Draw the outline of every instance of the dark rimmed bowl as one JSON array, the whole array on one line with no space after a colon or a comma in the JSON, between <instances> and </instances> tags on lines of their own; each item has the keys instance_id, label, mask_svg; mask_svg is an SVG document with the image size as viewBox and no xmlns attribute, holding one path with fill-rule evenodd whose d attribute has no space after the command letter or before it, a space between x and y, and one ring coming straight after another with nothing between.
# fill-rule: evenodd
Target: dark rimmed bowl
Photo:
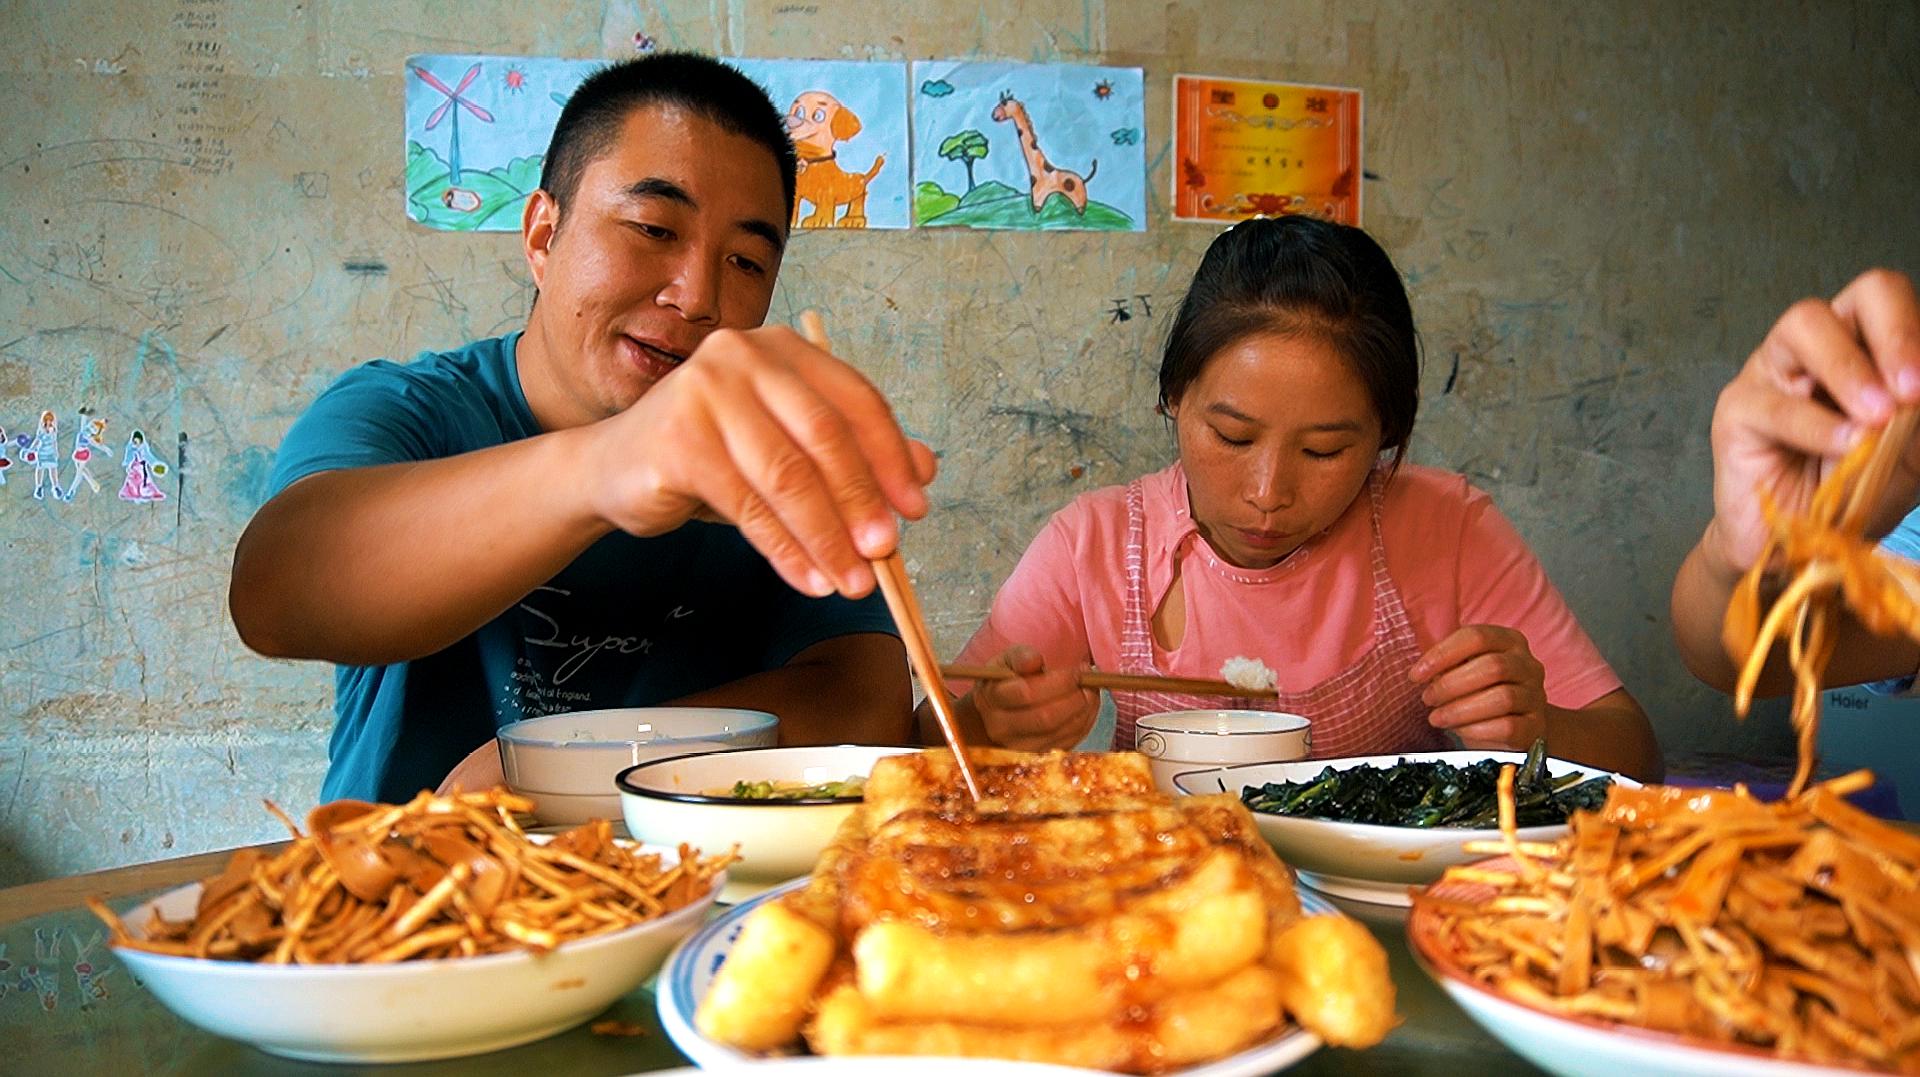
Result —
<instances>
[{"instance_id":1,"label":"dark rimmed bowl","mask_svg":"<svg viewBox=\"0 0 1920 1077\"><path fill-rule=\"evenodd\" d=\"M877 759L918 750L904 747L837 745L737 749L651 760L624 769L616 778L627 828L636 840L670 843L686 841L704 850L722 850L738 844L743 859L729 870L730 883L721 900L735 901L786 880L809 873L836 830L861 800L860 796L795 800L752 799L712 793L741 781L792 781L810 784L868 775Z\"/></svg>"}]
</instances>

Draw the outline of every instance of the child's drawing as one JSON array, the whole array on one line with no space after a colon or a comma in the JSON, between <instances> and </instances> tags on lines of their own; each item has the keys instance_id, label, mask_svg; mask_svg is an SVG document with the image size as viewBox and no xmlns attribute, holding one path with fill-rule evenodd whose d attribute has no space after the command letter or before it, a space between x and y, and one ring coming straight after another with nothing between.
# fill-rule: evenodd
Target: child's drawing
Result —
<instances>
[{"instance_id":1,"label":"child's drawing","mask_svg":"<svg viewBox=\"0 0 1920 1077\"><path fill-rule=\"evenodd\" d=\"M83 480L97 495L101 489L99 482L91 475L90 464L96 454L110 460L114 457L113 450L102 441L108 420L88 416L83 412L80 417L81 425L75 435L74 447L71 455L75 465L75 472L62 498L71 502Z\"/></svg>"},{"instance_id":2,"label":"child's drawing","mask_svg":"<svg viewBox=\"0 0 1920 1077\"><path fill-rule=\"evenodd\" d=\"M459 55L416 55L407 59L405 113L407 157L406 190L408 216L433 228L461 231L517 231L525 198L538 186L547 145L567 97L602 61L551 58Z\"/></svg>"},{"instance_id":3,"label":"child's drawing","mask_svg":"<svg viewBox=\"0 0 1920 1077\"><path fill-rule=\"evenodd\" d=\"M151 503L165 500L167 495L152 480L167 473L167 465L156 457L141 431L137 429L131 433L123 454L125 474L119 497L123 500L136 503Z\"/></svg>"},{"instance_id":4,"label":"child's drawing","mask_svg":"<svg viewBox=\"0 0 1920 1077\"><path fill-rule=\"evenodd\" d=\"M1140 68L929 61L914 64L913 81L919 88L914 110L914 219L919 226L1044 230L1073 229L1140 231L1145 227L1145 160L1137 132L1144 129L1143 80Z\"/></svg>"},{"instance_id":5,"label":"child's drawing","mask_svg":"<svg viewBox=\"0 0 1920 1077\"><path fill-rule=\"evenodd\" d=\"M792 228L910 228L906 86L906 66L901 63L730 58L726 61L760 84L783 113L799 162Z\"/></svg>"},{"instance_id":6,"label":"child's drawing","mask_svg":"<svg viewBox=\"0 0 1920 1077\"><path fill-rule=\"evenodd\" d=\"M57 417L52 410L44 410L35 433L24 447L23 460L34 469L34 483L33 498L43 500L50 490L57 501L61 495L58 477L59 454Z\"/></svg>"}]
</instances>

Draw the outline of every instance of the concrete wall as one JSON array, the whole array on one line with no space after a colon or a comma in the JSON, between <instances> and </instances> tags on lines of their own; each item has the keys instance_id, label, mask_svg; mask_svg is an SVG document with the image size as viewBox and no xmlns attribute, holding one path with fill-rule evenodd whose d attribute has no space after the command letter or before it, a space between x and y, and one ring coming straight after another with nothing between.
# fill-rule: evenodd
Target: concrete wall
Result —
<instances>
[{"instance_id":1,"label":"concrete wall","mask_svg":"<svg viewBox=\"0 0 1920 1077\"><path fill-rule=\"evenodd\" d=\"M1366 221L1407 271L1429 358L1416 459L1469 472L1516 522L1656 722L1666 745L1783 754L1790 744L1778 715L1742 726L1673 659L1665 613L1667 584L1709 506L1704 432L1714 393L1781 308L1878 262L1913 270L1920 233L1920 20L1913 6L1878 2L1498 3L995 1L974 7L923 3L354 1L264 5L227 0L69 1L0 8L7 115L0 128L0 421L13 433L55 407L66 442L82 405L109 419L116 450L137 424L171 457L184 437L189 455L164 504L140 507L113 498L119 467L99 467L106 495L34 502L18 468L0 498L0 885L272 836L263 794L303 811L316 796L331 718L328 670L254 658L238 644L223 608L229 559L286 425L329 379L352 363L499 332L519 324L531 295L514 237L427 233L402 215L401 60L413 51L619 56L642 29L664 44L740 55L868 58L966 56L1129 63L1147 68L1152 223L1144 235L898 233L800 236L784 273L773 316L820 307L842 347L892 394L910 428L945 452L934 515L908 535L909 555L946 650L957 647L1044 516L1079 491L1123 479L1169 459L1170 439L1151 411L1156 342L1210 229L1165 222L1168 93L1173 72L1273 77L1365 87ZM1114 324L1110 296L1150 294L1156 315Z\"/></svg>"}]
</instances>

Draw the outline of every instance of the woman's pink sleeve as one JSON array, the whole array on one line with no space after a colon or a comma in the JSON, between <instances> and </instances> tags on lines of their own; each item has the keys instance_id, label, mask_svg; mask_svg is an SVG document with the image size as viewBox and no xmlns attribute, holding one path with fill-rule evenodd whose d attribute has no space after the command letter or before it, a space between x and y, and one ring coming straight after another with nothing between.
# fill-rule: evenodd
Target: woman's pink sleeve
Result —
<instances>
[{"instance_id":1,"label":"woman's pink sleeve","mask_svg":"<svg viewBox=\"0 0 1920 1077\"><path fill-rule=\"evenodd\" d=\"M1549 704L1577 710L1622 687L1622 683L1582 627L1522 537L1483 493L1467 504L1458 564L1461 625L1494 624L1516 629L1526 637L1531 652L1545 666L1545 687Z\"/></svg>"},{"instance_id":2,"label":"woman's pink sleeve","mask_svg":"<svg viewBox=\"0 0 1920 1077\"><path fill-rule=\"evenodd\" d=\"M1029 546L1007 580L998 589L986 619L962 650L958 661L971 664L991 662L1011 646L1022 643L1041 652L1049 669L1085 665L1090 657L1080 583L1082 552L1073 522L1080 507L1076 503L1056 513Z\"/></svg>"}]
</instances>

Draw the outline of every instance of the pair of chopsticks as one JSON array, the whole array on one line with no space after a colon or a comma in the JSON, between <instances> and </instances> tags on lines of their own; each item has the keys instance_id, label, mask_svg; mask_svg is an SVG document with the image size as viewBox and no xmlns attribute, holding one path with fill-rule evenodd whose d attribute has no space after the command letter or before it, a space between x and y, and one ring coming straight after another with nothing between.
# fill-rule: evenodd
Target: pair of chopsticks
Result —
<instances>
[{"instance_id":1,"label":"pair of chopsticks","mask_svg":"<svg viewBox=\"0 0 1920 1077\"><path fill-rule=\"evenodd\" d=\"M1089 669L1080 672L1076 682L1082 687L1129 691L1144 691L1239 698L1278 699L1278 691L1274 688L1246 688L1221 680L1107 672ZM1011 669L1000 666L950 664L940 667L944 676L962 680L991 681L1011 679L1017 676Z\"/></svg>"},{"instance_id":2,"label":"pair of chopsticks","mask_svg":"<svg viewBox=\"0 0 1920 1077\"><path fill-rule=\"evenodd\" d=\"M913 670L927 690L928 700L955 759L970 798L977 804L981 798L981 791L957 719L952 712L948 693L922 610L897 547L885 558L871 562L879 587L902 637ZM801 316L803 334L810 343L824 351L831 351L822 320L816 311L806 310Z\"/></svg>"}]
</instances>

